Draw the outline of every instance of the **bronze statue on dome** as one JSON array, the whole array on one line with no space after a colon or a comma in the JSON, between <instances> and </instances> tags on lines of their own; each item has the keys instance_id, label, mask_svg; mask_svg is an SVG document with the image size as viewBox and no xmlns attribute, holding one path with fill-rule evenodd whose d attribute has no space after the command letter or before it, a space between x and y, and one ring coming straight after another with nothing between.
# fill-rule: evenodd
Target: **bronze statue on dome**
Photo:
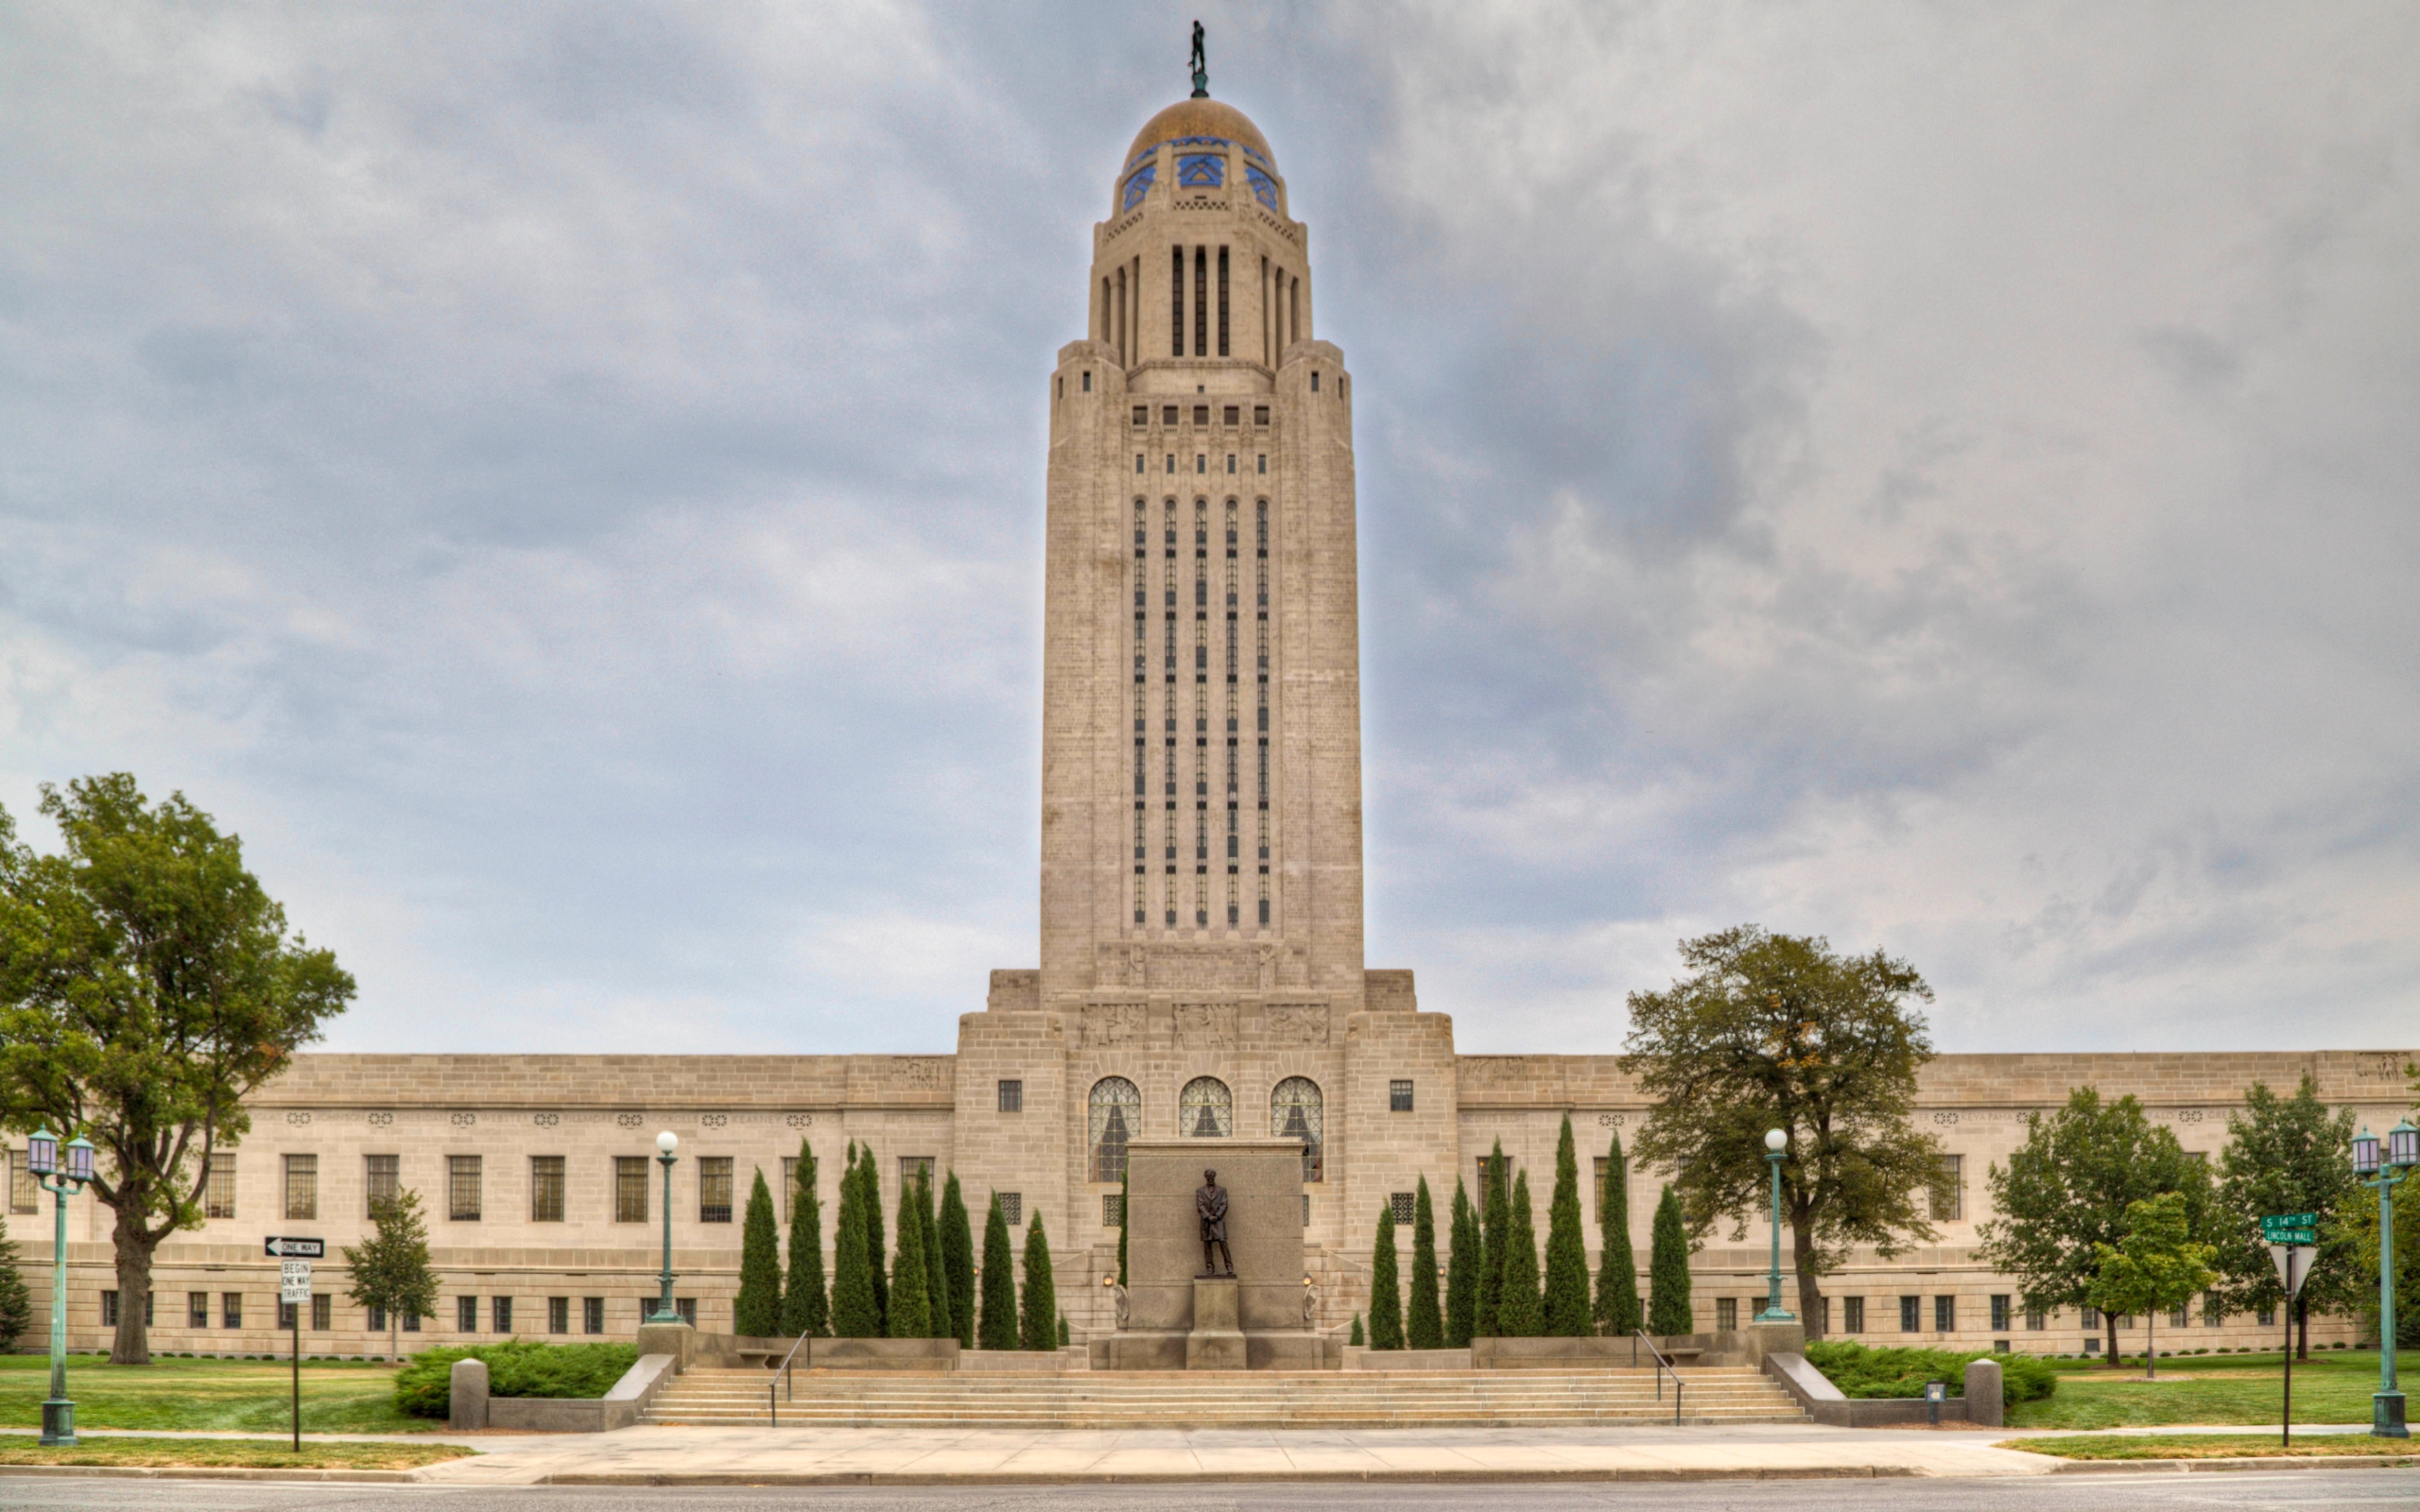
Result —
<instances>
[{"instance_id":1,"label":"bronze statue on dome","mask_svg":"<svg viewBox=\"0 0 2420 1512\"><path fill-rule=\"evenodd\" d=\"M1192 98L1208 98L1204 31L1201 24L1197 20L1193 23L1189 61L1193 87Z\"/></svg>"}]
</instances>

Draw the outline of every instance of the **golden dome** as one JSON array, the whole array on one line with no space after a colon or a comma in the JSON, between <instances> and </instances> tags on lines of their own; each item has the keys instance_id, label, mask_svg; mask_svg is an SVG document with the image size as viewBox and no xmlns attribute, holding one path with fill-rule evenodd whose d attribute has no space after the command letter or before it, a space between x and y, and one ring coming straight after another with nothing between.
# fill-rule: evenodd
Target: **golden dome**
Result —
<instances>
[{"instance_id":1,"label":"golden dome","mask_svg":"<svg viewBox=\"0 0 2420 1512\"><path fill-rule=\"evenodd\" d=\"M1135 159L1165 142L1190 137L1214 137L1236 143L1255 150L1264 165L1274 170L1273 156L1263 134L1241 112L1222 102L1203 97L1180 100L1150 117L1132 142L1121 171L1132 168Z\"/></svg>"}]
</instances>

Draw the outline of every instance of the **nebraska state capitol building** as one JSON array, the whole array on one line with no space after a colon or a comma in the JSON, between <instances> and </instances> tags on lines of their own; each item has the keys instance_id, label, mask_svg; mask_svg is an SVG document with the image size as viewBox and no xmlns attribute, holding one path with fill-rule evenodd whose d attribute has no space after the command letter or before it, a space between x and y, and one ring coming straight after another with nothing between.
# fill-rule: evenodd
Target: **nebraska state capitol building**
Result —
<instances>
[{"instance_id":1,"label":"nebraska state capitol building","mask_svg":"<svg viewBox=\"0 0 2420 1512\"><path fill-rule=\"evenodd\" d=\"M1303 1141L1305 1236L1332 1330L1364 1307L1374 1218L1426 1177L1440 1210L1498 1139L1547 1200L1559 1120L1571 1115L1586 1159L1648 1108L1611 1056L1457 1056L1449 1016L1419 1009L1410 971L1369 969L1364 954L1353 383L1340 349L1316 337L1310 246L1270 143L1239 111L1198 96L1153 115L1121 158L1087 278L1089 328L1050 372L1039 968L994 971L982 1010L962 1015L955 1053L922 1056L308 1056L252 1100L253 1131L210 1173L207 1224L159 1249L151 1301L155 1349L242 1352L283 1347L268 1233L319 1233L330 1242L303 1348L329 1354L383 1351L386 1336L342 1297L335 1246L359 1241L372 1191L405 1185L424 1195L444 1298L416 1344L508 1333L631 1335L655 1288L663 1194L650 1156L657 1129L681 1135L672 1212L680 1295L704 1328L730 1330L746 1192L760 1168L777 1189L804 1136L817 1148L829 1246L840 1153L853 1139L877 1152L890 1212L906 1172L956 1169L977 1211L997 1191L1013 1223L1046 1222L1063 1307L1079 1338L1115 1326L1100 1280L1115 1270L1119 1176L1130 1138L1187 1138L1290 1137ZM2023 1118L2085 1083L2136 1095L2191 1148L2216 1152L2247 1083L2290 1089L2308 1069L2328 1097L2384 1127L2405 1102L2401 1053L1943 1056L1925 1070L1919 1115L1953 1153L1935 1204L1941 1241L1886 1263L1866 1256L1828 1280L1830 1332L2075 1352L2093 1337L2074 1312L2029 1318L1971 1254L1986 1167L2021 1141ZM71 1343L98 1348L117 1305L107 1213L86 1197L71 1205ZM1699 1327L1727 1326L1762 1297L1763 1232L1697 1255ZM50 1246L17 1151L10 1208L38 1305L47 1306ZM1659 1173L1634 1170L1629 1203L1642 1265ZM2204 1319L2183 1344L2254 1341L2255 1319ZM1583 1193L1594 1272L1599 1191Z\"/></svg>"}]
</instances>

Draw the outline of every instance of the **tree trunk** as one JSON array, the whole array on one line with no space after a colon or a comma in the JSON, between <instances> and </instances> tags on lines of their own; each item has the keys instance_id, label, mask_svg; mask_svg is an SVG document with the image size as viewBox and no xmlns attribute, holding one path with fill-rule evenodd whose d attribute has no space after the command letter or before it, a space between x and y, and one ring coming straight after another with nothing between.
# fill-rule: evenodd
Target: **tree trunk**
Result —
<instances>
[{"instance_id":1,"label":"tree trunk","mask_svg":"<svg viewBox=\"0 0 2420 1512\"><path fill-rule=\"evenodd\" d=\"M2111 1369L2122 1368L2118 1339L2118 1315L2104 1311L2101 1315L2105 1333L2106 1366Z\"/></svg>"},{"instance_id":2,"label":"tree trunk","mask_svg":"<svg viewBox=\"0 0 2420 1512\"><path fill-rule=\"evenodd\" d=\"M1806 1335L1810 1341L1823 1336L1823 1307L1822 1278L1815 1265L1815 1248L1810 1225L1792 1214L1791 1246L1798 1296L1798 1310Z\"/></svg>"},{"instance_id":3,"label":"tree trunk","mask_svg":"<svg viewBox=\"0 0 2420 1512\"><path fill-rule=\"evenodd\" d=\"M388 1363L396 1364L399 1346L399 1314L395 1309L389 1309L388 1313L390 1331L390 1346Z\"/></svg>"},{"instance_id":4,"label":"tree trunk","mask_svg":"<svg viewBox=\"0 0 2420 1512\"><path fill-rule=\"evenodd\" d=\"M158 1240L145 1234L142 1223L123 1209L116 1210L114 1228L115 1269L120 1303L111 1354L112 1365L139 1366L150 1364L145 1302L150 1291L153 1248Z\"/></svg>"}]
</instances>

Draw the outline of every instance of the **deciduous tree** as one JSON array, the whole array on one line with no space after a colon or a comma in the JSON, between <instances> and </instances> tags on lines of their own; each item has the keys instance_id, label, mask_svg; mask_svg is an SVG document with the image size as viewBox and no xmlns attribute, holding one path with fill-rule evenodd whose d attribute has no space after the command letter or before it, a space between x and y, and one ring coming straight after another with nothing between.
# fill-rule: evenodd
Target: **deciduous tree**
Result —
<instances>
[{"instance_id":1,"label":"deciduous tree","mask_svg":"<svg viewBox=\"0 0 2420 1512\"><path fill-rule=\"evenodd\" d=\"M403 1314L431 1315L438 1306L439 1283L432 1263L418 1192L406 1188L391 1196L379 1196L370 1202L372 1233L359 1246L339 1247L351 1280L347 1295L357 1305L386 1316L390 1332L389 1360L399 1357L400 1320Z\"/></svg>"},{"instance_id":2,"label":"deciduous tree","mask_svg":"<svg viewBox=\"0 0 2420 1512\"><path fill-rule=\"evenodd\" d=\"M2185 1306L2217 1277L2210 1264L2216 1247L2191 1239L2185 1194L2171 1192L2128 1205L2126 1236L2118 1245L2097 1244L2095 1272L2090 1290L2093 1303L2106 1314L2141 1314L2147 1324L2145 1357L2147 1376L2155 1376L2156 1343L2155 1320L2158 1313Z\"/></svg>"},{"instance_id":3,"label":"deciduous tree","mask_svg":"<svg viewBox=\"0 0 2420 1512\"><path fill-rule=\"evenodd\" d=\"M112 1211L118 1292L134 1298L150 1292L153 1252L169 1234L201 1225L209 1156L235 1145L251 1126L245 1100L289 1063L352 999L355 986L329 951L311 949L244 864L240 843L178 793L154 805L123 772L43 788L41 809L61 832L63 851L40 857L18 844L0 817L0 1104L69 1135L81 1132L98 1147L93 1194ZM121 1307L110 1357L120 1366L149 1362L145 1308Z\"/></svg>"},{"instance_id":4,"label":"deciduous tree","mask_svg":"<svg viewBox=\"0 0 2420 1512\"><path fill-rule=\"evenodd\" d=\"M1683 963L1692 973L1665 991L1633 993L1623 1064L1655 1104L1634 1142L1639 1160L1673 1168L1690 1233L1700 1239L1727 1217L1737 1238L1770 1199L1764 1134L1777 1125L1790 1136L1781 1173L1802 1315L1813 1326L1823 1316L1821 1280L1857 1245L1887 1258L1934 1235L1918 1204L1937 1177L1941 1150L1910 1123L1919 1069L1933 1054L1916 1002L1931 1000L1930 990L1912 968L1883 954L1841 957L1820 937L1779 936L1749 924L1682 943Z\"/></svg>"},{"instance_id":5,"label":"deciduous tree","mask_svg":"<svg viewBox=\"0 0 2420 1512\"><path fill-rule=\"evenodd\" d=\"M2358 1242L2342 1220L2365 1194L2352 1176L2348 1152L2356 1128L2350 1108L2331 1114L2319 1097L2315 1078L2306 1072L2293 1097L2281 1097L2262 1082L2246 1089L2243 1112L2230 1118L2230 1140L2219 1161L2213 1238L2223 1280L2216 1292L2220 1305L2228 1311L2246 1312L2273 1307L2283 1298L2271 1254L2258 1233L2263 1216L2305 1212L2317 1214L2320 1241L2308 1280L2295 1300L2299 1355L2308 1357L2308 1313L2352 1312L2376 1299L2375 1271L2361 1275Z\"/></svg>"}]
</instances>

